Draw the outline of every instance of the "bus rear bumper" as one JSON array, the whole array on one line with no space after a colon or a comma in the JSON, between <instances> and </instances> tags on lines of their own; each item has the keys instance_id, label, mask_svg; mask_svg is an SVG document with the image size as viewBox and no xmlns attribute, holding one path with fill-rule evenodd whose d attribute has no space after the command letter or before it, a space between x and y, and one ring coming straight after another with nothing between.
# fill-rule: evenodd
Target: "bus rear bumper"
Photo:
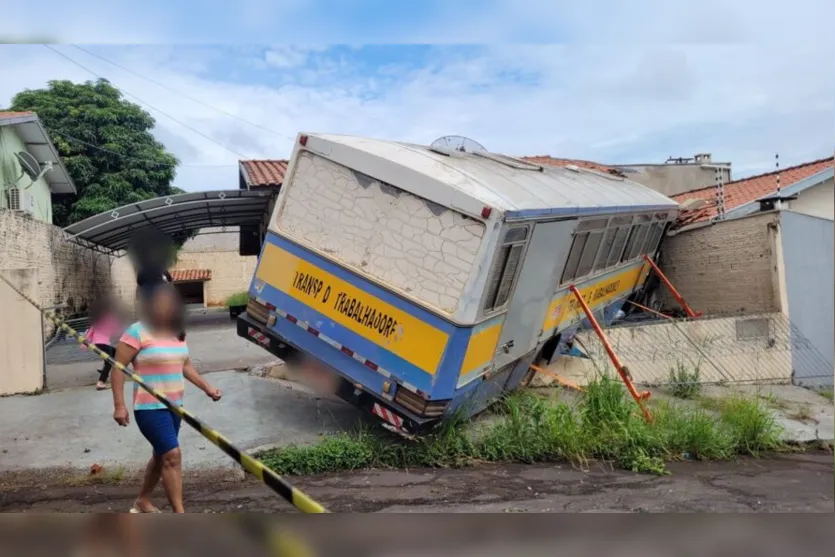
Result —
<instances>
[{"instance_id":1,"label":"bus rear bumper","mask_svg":"<svg viewBox=\"0 0 835 557\"><path fill-rule=\"evenodd\" d=\"M333 367L327 364L314 354L301 350L289 341L252 318L245 312L237 317L237 335L263 348L290 365L301 361L302 357L314 357L317 362L339 378L339 383L335 394L347 402L371 413L381 420L386 428L399 434L409 436L421 434L439 422L443 417L433 417L429 418L416 414L388 397L370 390ZM323 349L331 348L323 345Z\"/></svg>"}]
</instances>

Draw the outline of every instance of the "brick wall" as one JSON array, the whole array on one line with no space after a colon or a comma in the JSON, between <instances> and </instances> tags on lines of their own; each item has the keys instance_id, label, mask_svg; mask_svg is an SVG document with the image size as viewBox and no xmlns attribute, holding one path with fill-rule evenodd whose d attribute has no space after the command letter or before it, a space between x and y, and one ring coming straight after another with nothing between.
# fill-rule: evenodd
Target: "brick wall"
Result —
<instances>
[{"instance_id":1,"label":"brick wall","mask_svg":"<svg viewBox=\"0 0 835 557\"><path fill-rule=\"evenodd\" d=\"M707 314L756 313L780 311L779 292L776 275L775 232L769 228L769 224L776 225L779 220L778 213L771 212L723 222L682 232L665 238L662 248L661 268L692 308ZM665 308L679 307L662 286L659 290Z\"/></svg>"},{"instance_id":2,"label":"brick wall","mask_svg":"<svg viewBox=\"0 0 835 557\"><path fill-rule=\"evenodd\" d=\"M67 237L60 228L12 211L0 210L0 269L37 268L37 284L34 291L36 299L43 306L65 304L64 315L70 315L83 311L92 299L109 289L111 285L111 258L67 241Z\"/></svg>"}]
</instances>

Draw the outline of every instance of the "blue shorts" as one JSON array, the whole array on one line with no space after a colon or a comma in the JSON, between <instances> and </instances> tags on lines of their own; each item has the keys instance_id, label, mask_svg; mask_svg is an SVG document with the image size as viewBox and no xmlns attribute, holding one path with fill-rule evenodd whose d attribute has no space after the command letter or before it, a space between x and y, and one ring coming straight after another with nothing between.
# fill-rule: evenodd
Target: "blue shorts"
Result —
<instances>
[{"instance_id":1,"label":"blue shorts","mask_svg":"<svg viewBox=\"0 0 835 557\"><path fill-rule=\"evenodd\" d=\"M161 456L174 449L179 447L178 435L182 419L167 409L153 409L151 410L135 410L134 415L136 423L140 431L153 447L153 451L156 456Z\"/></svg>"}]
</instances>

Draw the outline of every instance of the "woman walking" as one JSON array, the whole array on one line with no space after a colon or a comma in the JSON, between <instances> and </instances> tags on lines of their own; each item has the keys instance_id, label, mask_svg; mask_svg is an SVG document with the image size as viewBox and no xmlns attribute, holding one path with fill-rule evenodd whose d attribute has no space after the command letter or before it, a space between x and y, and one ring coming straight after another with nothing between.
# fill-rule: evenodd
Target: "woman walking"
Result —
<instances>
[{"instance_id":1,"label":"woman walking","mask_svg":"<svg viewBox=\"0 0 835 557\"><path fill-rule=\"evenodd\" d=\"M122 330L122 322L110 301L108 297L104 297L92 303L89 316L91 325L84 335L89 341L112 358L115 354L115 348L113 340ZM107 382L112 366L109 360L105 360L102 368L99 372L99 379L96 385L97 390L107 390Z\"/></svg>"},{"instance_id":2,"label":"woman walking","mask_svg":"<svg viewBox=\"0 0 835 557\"><path fill-rule=\"evenodd\" d=\"M221 400L221 392L200 376L190 360L184 332L185 307L174 287L169 284L157 286L146 300L142 320L130 326L122 336L116 350L116 360L124 365L133 364L134 371L146 383L178 406L182 405L185 378L215 401ZM142 488L130 512L135 513L151 513L160 512L149 499L160 478L174 513L183 513L181 454L178 440L181 418L135 383L133 396L135 420L140 431L152 446L152 455L146 467ZM125 376L119 373L113 376L114 420L121 426L127 426L130 420L124 397Z\"/></svg>"}]
</instances>

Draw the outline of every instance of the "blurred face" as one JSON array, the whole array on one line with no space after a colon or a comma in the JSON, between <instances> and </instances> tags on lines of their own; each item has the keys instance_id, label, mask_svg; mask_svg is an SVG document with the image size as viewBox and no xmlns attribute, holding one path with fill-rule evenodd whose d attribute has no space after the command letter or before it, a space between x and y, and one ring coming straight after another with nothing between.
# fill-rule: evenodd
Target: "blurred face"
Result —
<instances>
[{"instance_id":1,"label":"blurred face","mask_svg":"<svg viewBox=\"0 0 835 557\"><path fill-rule=\"evenodd\" d=\"M167 288L159 288L151 299L149 316L153 324L158 327L169 327L174 326L179 309L178 305L180 303L175 290Z\"/></svg>"}]
</instances>

